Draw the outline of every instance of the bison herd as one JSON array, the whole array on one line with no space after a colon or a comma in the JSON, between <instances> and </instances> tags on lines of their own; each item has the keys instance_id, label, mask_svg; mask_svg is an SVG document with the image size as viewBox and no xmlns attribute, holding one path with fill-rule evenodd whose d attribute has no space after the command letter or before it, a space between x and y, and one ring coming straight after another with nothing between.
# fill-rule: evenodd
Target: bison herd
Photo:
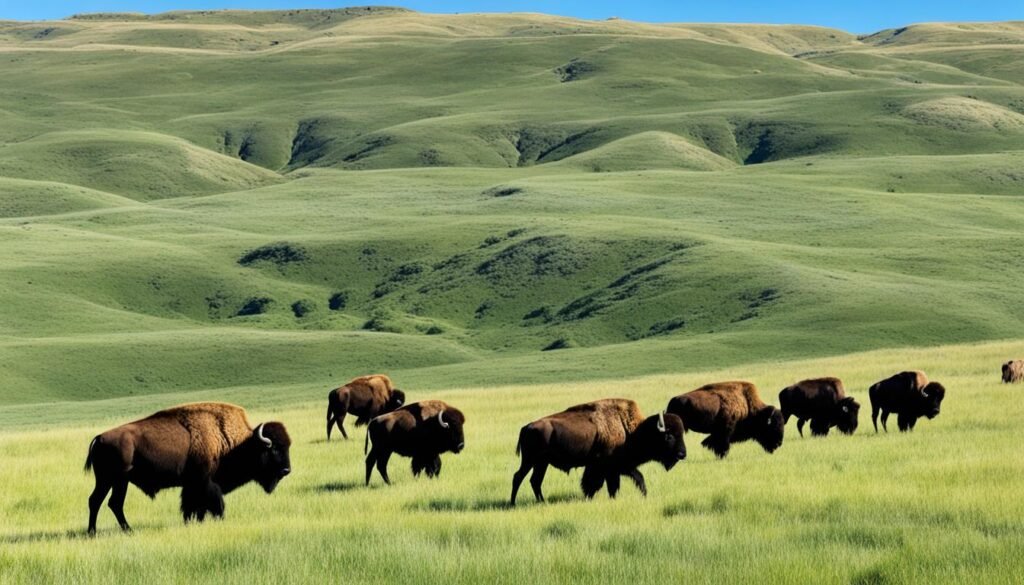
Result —
<instances>
[{"instance_id":1,"label":"bison herd","mask_svg":"<svg viewBox=\"0 0 1024 585\"><path fill-rule=\"evenodd\" d=\"M610 398L577 405L526 424L520 430L516 450L521 464L513 476L510 504L514 506L521 483L528 475L537 502L544 501L542 486L548 466L565 472L582 467L581 488L588 499L605 487L614 498L623 476L628 477L642 494L648 493L639 466L655 460L668 471L687 456L683 433L690 431L708 435L701 444L723 459L733 443L753 440L770 454L783 444L785 424L794 416L801 436L808 420L812 435L825 436L833 426L846 435L856 432L860 405L846 394L841 379L827 377L805 380L780 390L778 407L764 403L754 383L739 381L712 383L669 399L665 411L646 418L634 400ZM243 408L229 404L208 402L174 407L99 434L90 443L85 468L95 473L95 488L90 496L88 534L94 534L99 507L112 491L108 504L123 531L131 530L123 509L129 482L152 498L162 489L181 487L181 511L184 521L203 521L208 513L217 518L224 516L224 495L253 480L269 494L290 471L290 437L281 422L266 422L253 426ZM442 453L463 451L465 415L458 409L438 399L405 404L405 396L385 374L359 377L329 393L327 415L327 439L336 425L347 440L343 422L348 413L356 417L356 425L368 425L365 446L365 481L368 486L374 466L386 484L390 484L387 467L392 454L411 458L413 475L439 476ZM873 385L868 390L875 433L879 414L886 433L888 415L896 413L899 431L911 431L920 417L931 419L939 414L946 389L920 371L903 371ZM1003 383L1024 381L1024 360L1012 360L1002 366Z\"/></svg>"}]
</instances>

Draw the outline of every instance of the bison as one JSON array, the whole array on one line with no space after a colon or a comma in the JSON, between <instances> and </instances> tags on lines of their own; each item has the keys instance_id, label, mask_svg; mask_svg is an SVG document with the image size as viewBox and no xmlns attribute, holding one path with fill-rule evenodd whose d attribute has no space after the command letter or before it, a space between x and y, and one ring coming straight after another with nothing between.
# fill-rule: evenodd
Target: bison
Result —
<instances>
[{"instance_id":1,"label":"bison","mask_svg":"<svg viewBox=\"0 0 1024 585\"><path fill-rule=\"evenodd\" d=\"M923 371L904 371L870 386L869 393L872 409L872 420L876 434L878 430L878 416L880 412L883 429L887 432L887 420L890 413L897 413L899 430L905 432L913 429L919 417L924 416L931 420L938 416L945 393L945 388L937 382L930 382Z\"/></svg>"},{"instance_id":2,"label":"bison","mask_svg":"<svg viewBox=\"0 0 1024 585\"><path fill-rule=\"evenodd\" d=\"M1015 383L1024 381L1024 360L1018 360L1011 360L1002 365L1002 383Z\"/></svg>"},{"instance_id":3,"label":"bison","mask_svg":"<svg viewBox=\"0 0 1024 585\"><path fill-rule=\"evenodd\" d=\"M857 430L860 405L851 397L846 396L842 381L833 377L826 377L801 381L780 391L779 400L784 423L788 423L790 416L796 416L798 432L802 438L804 424L810 418L812 436L826 436L832 427L838 427L840 432L850 435Z\"/></svg>"},{"instance_id":4,"label":"bison","mask_svg":"<svg viewBox=\"0 0 1024 585\"><path fill-rule=\"evenodd\" d=\"M327 439L330 440L333 427L336 423L344 438L349 439L343 424L346 414L351 413L357 417L356 426L365 425L374 417L395 410L403 405L406 398L404 392L394 387L389 377L379 374L359 377L330 392L328 398L327 421Z\"/></svg>"},{"instance_id":5,"label":"bison","mask_svg":"<svg viewBox=\"0 0 1024 585\"><path fill-rule=\"evenodd\" d=\"M671 399L666 412L680 416L686 429L709 435L701 444L723 459L729 452L731 444L752 439L756 440L766 452L771 453L781 446L784 438L784 420L780 410L763 402L754 384L742 380L709 384Z\"/></svg>"},{"instance_id":6,"label":"bison","mask_svg":"<svg viewBox=\"0 0 1024 585\"><path fill-rule=\"evenodd\" d=\"M95 535L98 511L108 493L113 490L108 504L123 531L131 531L123 510L128 484L132 483L152 499L162 489L181 486L181 512L186 523L192 519L203 521L208 511L215 517L222 517L224 512L223 495L251 481L257 481L269 495L290 471L289 449L291 441L283 424L276 422L263 423L253 428L244 409L230 404L208 402L182 405L158 412L146 418L117 427L96 436L90 444L85 469L94 471L95 487L89 499L90 512L88 534Z\"/></svg>"},{"instance_id":7,"label":"bison","mask_svg":"<svg viewBox=\"0 0 1024 585\"><path fill-rule=\"evenodd\" d=\"M516 452L521 455L521 466L514 474L510 503L514 506L521 483L532 468L531 484L537 501L543 502L542 484L548 465L568 473L571 468L584 467L581 486L586 498L592 498L606 482L609 496L614 498L620 486L620 476L628 476L645 496L647 492L644 478L637 468L644 463L654 460L660 461L667 471L686 456L682 421L673 414L661 414L645 419L635 401L624 399L604 399L571 407L565 411L542 418L523 427L520 432Z\"/></svg>"},{"instance_id":8,"label":"bison","mask_svg":"<svg viewBox=\"0 0 1024 585\"><path fill-rule=\"evenodd\" d=\"M464 447L464 431L465 417L462 412L440 400L428 400L410 404L372 419L369 424L364 451L373 443L365 460L366 470L366 485L369 485L372 470L375 465L386 484L390 484L387 468L389 458L394 453L412 458L412 473L417 477L424 470L429 478L439 476L441 469L440 454L448 451L458 454Z\"/></svg>"}]
</instances>

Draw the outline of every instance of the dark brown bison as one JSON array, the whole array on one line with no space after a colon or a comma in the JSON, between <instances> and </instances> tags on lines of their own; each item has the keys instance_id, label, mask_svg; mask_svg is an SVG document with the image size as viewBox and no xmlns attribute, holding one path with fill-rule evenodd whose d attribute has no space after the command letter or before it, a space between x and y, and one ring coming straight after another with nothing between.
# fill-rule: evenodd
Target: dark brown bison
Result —
<instances>
[{"instance_id":1,"label":"dark brown bison","mask_svg":"<svg viewBox=\"0 0 1024 585\"><path fill-rule=\"evenodd\" d=\"M883 429L887 432L887 420L890 413L895 412L898 416L897 422L900 431L908 431L913 429L919 417L924 416L931 420L938 416L945 393L945 388L937 382L930 382L923 371L905 371L872 385L868 390L872 408L872 421L877 434L878 428L878 416L880 412Z\"/></svg>"},{"instance_id":2,"label":"dark brown bison","mask_svg":"<svg viewBox=\"0 0 1024 585\"><path fill-rule=\"evenodd\" d=\"M1002 365L1002 383L1016 383L1024 381L1024 360L1011 360Z\"/></svg>"},{"instance_id":3,"label":"dark brown bison","mask_svg":"<svg viewBox=\"0 0 1024 585\"><path fill-rule=\"evenodd\" d=\"M832 427L837 427L844 434L852 434L857 430L860 405L851 397L846 396L842 381L833 377L804 380L782 390L779 394L780 407L785 424L791 416L797 417L797 428L802 438L804 424L809 418L812 435L819 436L827 435Z\"/></svg>"},{"instance_id":4,"label":"dark brown bison","mask_svg":"<svg viewBox=\"0 0 1024 585\"><path fill-rule=\"evenodd\" d=\"M96 436L90 444L85 469L95 471L95 488L89 499L89 535L95 534L98 510L109 492L114 490L108 504L123 530L131 530L122 510L128 485L132 483L152 498L162 489L181 486L181 511L186 522L192 519L202 521L208 511L216 517L224 516L224 495L251 481L257 482L270 494L281 479L290 473L289 449L291 442L284 426L276 422L263 423L253 428L244 409L235 405L220 403L194 403L163 410L143 419L114 428Z\"/></svg>"},{"instance_id":5,"label":"dark brown bison","mask_svg":"<svg viewBox=\"0 0 1024 585\"><path fill-rule=\"evenodd\" d=\"M752 439L756 440L766 452L771 453L781 446L784 438L784 420L780 410L763 402L754 383L739 381L732 381L709 384L671 399L666 411L680 417L686 430L709 434L701 444L711 450L721 459L728 454L731 444Z\"/></svg>"},{"instance_id":6,"label":"dark brown bison","mask_svg":"<svg viewBox=\"0 0 1024 585\"><path fill-rule=\"evenodd\" d=\"M465 418L462 412L439 400L428 400L410 404L374 418L369 423L364 450L373 443L366 458L366 482L368 486L374 464L385 482L390 484L387 468L389 458L394 453L412 458L412 470L415 477L423 470L431 478L439 475L441 470L440 454L448 451L458 454L464 447L464 431Z\"/></svg>"},{"instance_id":7,"label":"dark brown bison","mask_svg":"<svg viewBox=\"0 0 1024 585\"><path fill-rule=\"evenodd\" d=\"M402 406L406 398L403 391L395 388L388 376L379 374L359 377L330 392L328 397L327 422L327 439L330 440L333 426L337 424L344 438L349 438L343 424L346 414L350 413L357 417L356 426L367 424L372 418L394 410Z\"/></svg>"},{"instance_id":8,"label":"dark brown bison","mask_svg":"<svg viewBox=\"0 0 1024 585\"><path fill-rule=\"evenodd\" d=\"M532 468L531 484L537 501L545 501L541 488L548 465L566 472L573 468L584 467L581 486L586 497L591 498L607 483L609 495L614 498L620 486L620 476L630 477L643 495L647 493L644 479L637 467L652 460L660 461L667 471L686 456L682 422L677 416L660 414L645 419L635 401L624 399L604 399L572 407L562 412L544 417L521 428L516 453L521 455L521 465L513 477L511 505L515 505L518 489Z\"/></svg>"}]
</instances>

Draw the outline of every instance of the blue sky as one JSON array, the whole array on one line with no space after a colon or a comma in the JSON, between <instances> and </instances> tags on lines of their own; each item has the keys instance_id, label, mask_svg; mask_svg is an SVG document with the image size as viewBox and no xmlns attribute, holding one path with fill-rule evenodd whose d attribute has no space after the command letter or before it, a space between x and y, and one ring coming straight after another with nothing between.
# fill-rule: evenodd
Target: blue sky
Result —
<instances>
[{"instance_id":1,"label":"blue sky","mask_svg":"<svg viewBox=\"0 0 1024 585\"><path fill-rule=\"evenodd\" d=\"M636 20L658 22L740 22L814 24L835 27L854 32L863 33L917 22L948 21L1024 20L1024 0L942 0L920 1L894 0L864 0L852 1L704 0L615 1L599 0L543 1L519 0L380 0L380 4L399 5L425 12L497 12L530 11L597 19L615 16ZM0 19L55 19L79 12L128 11L152 13L178 9L249 8L254 9L285 8L319 8L345 6L344 1L290 0L0 0Z\"/></svg>"}]
</instances>

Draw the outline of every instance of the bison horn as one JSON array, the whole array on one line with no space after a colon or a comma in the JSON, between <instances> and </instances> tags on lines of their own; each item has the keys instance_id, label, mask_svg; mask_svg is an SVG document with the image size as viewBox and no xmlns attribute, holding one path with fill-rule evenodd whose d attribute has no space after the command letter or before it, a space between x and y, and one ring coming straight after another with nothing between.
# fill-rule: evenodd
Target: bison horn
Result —
<instances>
[{"instance_id":1,"label":"bison horn","mask_svg":"<svg viewBox=\"0 0 1024 585\"><path fill-rule=\"evenodd\" d=\"M444 413L443 409L438 415L438 420L442 428L449 428L450 425L444 421L443 416L443 411Z\"/></svg>"},{"instance_id":2,"label":"bison horn","mask_svg":"<svg viewBox=\"0 0 1024 585\"><path fill-rule=\"evenodd\" d=\"M658 416L658 420L657 427L658 431L663 433L666 432L666 428L664 414L665 413L659 412Z\"/></svg>"},{"instance_id":3,"label":"bison horn","mask_svg":"<svg viewBox=\"0 0 1024 585\"><path fill-rule=\"evenodd\" d=\"M264 423L262 423L256 427L255 433L258 439L269 447L273 444L271 440L267 438L263 435L263 431Z\"/></svg>"}]
</instances>

